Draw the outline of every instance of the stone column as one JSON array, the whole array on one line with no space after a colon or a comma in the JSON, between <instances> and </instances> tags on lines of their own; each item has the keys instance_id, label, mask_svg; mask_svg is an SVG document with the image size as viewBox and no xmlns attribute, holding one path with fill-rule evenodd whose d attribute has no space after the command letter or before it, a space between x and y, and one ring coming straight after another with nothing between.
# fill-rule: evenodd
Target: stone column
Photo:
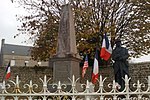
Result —
<instances>
[{"instance_id":1,"label":"stone column","mask_svg":"<svg viewBox=\"0 0 150 100\"><path fill-rule=\"evenodd\" d=\"M71 55L75 57L79 56L77 54L76 42L75 29L73 17L73 13L70 5L68 4L65 5L63 5L62 8L60 21L59 26L58 38L57 49L57 54L56 52L57 57L66 57L67 55Z\"/></svg>"}]
</instances>

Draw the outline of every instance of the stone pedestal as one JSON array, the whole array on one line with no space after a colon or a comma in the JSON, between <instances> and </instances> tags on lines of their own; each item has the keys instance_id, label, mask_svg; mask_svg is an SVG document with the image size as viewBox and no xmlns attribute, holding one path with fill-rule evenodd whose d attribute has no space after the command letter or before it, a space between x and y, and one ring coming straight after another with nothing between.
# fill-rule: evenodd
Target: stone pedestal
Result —
<instances>
[{"instance_id":1,"label":"stone pedestal","mask_svg":"<svg viewBox=\"0 0 150 100\"><path fill-rule=\"evenodd\" d=\"M80 63L80 59L73 57L56 57L51 59L50 58L50 62L53 67L53 79L54 83L58 83L56 82L61 81L61 83L66 83L66 84L70 83L70 82L68 78L71 78L71 80L73 75L77 78L81 77L80 76L80 69L79 65Z\"/></svg>"}]
</instances>

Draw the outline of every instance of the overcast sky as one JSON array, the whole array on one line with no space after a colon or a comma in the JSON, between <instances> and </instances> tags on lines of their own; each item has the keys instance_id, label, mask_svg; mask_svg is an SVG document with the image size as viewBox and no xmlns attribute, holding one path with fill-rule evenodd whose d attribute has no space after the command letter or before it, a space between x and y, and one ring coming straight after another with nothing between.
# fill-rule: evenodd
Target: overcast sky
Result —
<instances>
[{"instance_id":1,"label":"overcast sky","mask_svg":"<svg viewBox=\"0 0 150 100\"><path fill-rule=\"evenodd\" d=\"M21 9L17 8L11 1L12 0L0 0L1 1L0 6L0 47L1 45L1 40L4 39L5 39L5 43L13 44L24 45L31 45L31 43L24 43L24 41L28 39L28 37L24 35L21 35L15 38L14 37L17 33L17 27L19 24L19 23L16 19L16 14L20 14L23 13Z\"/></svg>"},{"instance_id":2,"label":"overcast sky","mask_svg":"<svg viewBox=\"0 0 150 100\"><path fill-rule=\"evenodd\" d=\"M31 47L32 43L24 43L24 40L25 42L28 38L27 36L23 35L21 35L15 38L14 37L17 33L17 27L19 24L20 23L16 21L16 14L22 14L24 13L22 9L15 7L15 5L10 1L12 0L0 0L1 1L0 6L0 48L1 46L1 40L4 39L5 39L5 43L11 44L22 45L30 45ZM138 59L132 59L132 62L150 62L150 55L146 56L144 56Z\"/></svg>"}]
</instances>

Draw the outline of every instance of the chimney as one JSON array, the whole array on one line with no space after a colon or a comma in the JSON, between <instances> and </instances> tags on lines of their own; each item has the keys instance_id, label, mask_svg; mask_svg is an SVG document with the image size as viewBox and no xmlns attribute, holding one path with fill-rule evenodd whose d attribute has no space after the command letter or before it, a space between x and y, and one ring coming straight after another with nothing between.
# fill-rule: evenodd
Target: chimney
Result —
<instances>
[{"instance_id":1,"label":"chimney","mask_svg":"<svg viewBox=\"0 0 150 100\"><path fill-rule=\"evenodd\" d=\"M1 45L2 47L5 43L5 39L2 39Z\"/></svg>"},{"instance_id":2,"label":"chimney","mask_svg":"<svg viewBox=\"0 0 150 100\"><path fill-rule=\"evenodd\" d=\"M5 43L5 39L2 39L1 43L1 47L0 56L0 68L3 64L3 48Z\"/></svg>"}]
</instances>

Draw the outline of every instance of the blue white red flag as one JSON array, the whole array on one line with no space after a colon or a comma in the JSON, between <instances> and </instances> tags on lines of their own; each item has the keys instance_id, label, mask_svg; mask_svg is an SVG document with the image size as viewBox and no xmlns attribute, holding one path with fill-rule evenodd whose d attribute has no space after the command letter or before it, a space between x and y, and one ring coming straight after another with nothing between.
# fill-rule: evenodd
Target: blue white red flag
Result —
<instances>
[{"instance_id":1,"label":"blue white red flag","mask_svg":"<svg viewBox=\"0 0 150 100\"><path fill-rule=\"evenodd\" d=\"M10 62L9 62L6 68L6 74L5 78L8 79L9 79L11 74L10 69Z\"/></svg>"},{"instance_id":2,"label":"blue white red flag","mask_svg":"<svg viewBox=\"0 0 150 100\"><path fill-rule=\"evenodd\" d=\"M88 67L88 56L87 53L85 59L84 64L82 70L82 76L83 78L85 74Z\"/></svg>"},{"instance_id":3,"label":"blue white red flag","mask_svg":"<svg viewBox=\"0 0 150 100\"><path fill-rule=\"evenodd\" d=\"M94 61L93 71L92 76L92 83L95 84L97 80L99 75L98 76L99 71L98 58L98 51L96 50Z\"/></svg>"},{"instance_id":4,"label":"blue white red flag","mask_svg":"<svg viewBox=\"0 0 150 100\"><path fill-rule=\"evenodd\" d=\"M104 59L106 61L109 59L112 53L112 50L111 45L106 34L105 34L103 38L102 47L100 53L100 57Z\"/></svg>"}]
</instances>

